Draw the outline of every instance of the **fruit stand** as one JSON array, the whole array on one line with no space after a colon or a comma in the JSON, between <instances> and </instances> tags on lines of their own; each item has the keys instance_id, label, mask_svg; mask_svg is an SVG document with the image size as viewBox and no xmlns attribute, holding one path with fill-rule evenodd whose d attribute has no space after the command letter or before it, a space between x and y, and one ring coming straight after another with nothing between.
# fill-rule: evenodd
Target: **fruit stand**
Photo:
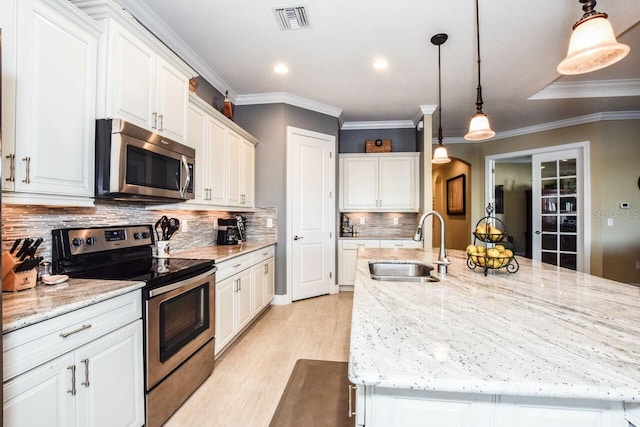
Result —
<instances>
[{"instance_id":1,"label":"fruit stand","mask_svg":"<svg viewBox=\"0 0 640 427\"><path fill-rule=\"evenodd\" d=\"M501 244L507 237L506 226L501 220L493 216L494 208L490 203L486 209L487 215L478 221L473 233L474 237L473 244L468 245L466 249L467 255L467 264L470 269L474 270L479 267L483 270L485 276L487 276L489 270L495 270L503 268L510 273L514 273L519 270L519 265L513 254L512 250L506 248ZM480 244L478 242L494 245L490 247Z\"/></svg>"}]
</instances>

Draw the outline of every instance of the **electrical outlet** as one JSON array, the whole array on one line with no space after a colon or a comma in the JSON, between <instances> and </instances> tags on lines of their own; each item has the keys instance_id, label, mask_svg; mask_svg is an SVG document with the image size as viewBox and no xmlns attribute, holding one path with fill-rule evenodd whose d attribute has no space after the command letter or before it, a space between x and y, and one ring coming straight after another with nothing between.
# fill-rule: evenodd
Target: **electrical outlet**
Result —
<instances>
[{"instance_id":1,"label":"electrical outlet","mask_svg":"<svg viewBox=\"0 0 640 427\"><path fill-rule=\"evenodd\" d=\"M188 221L183 219L180 223L181 232L187 232L189 228L188 227Z\"/></svg>"},{"instance_id":2,"label":"electrical outlet","mask_svg":"<svg viewBox=\"0 0 640 427\"><path fill-rule=\"evenodd\" d=\"M614 225L614 221L613 218L608 218L607 221L607 226L611 227L612 226Z\"/></svg>"},{"instance_id":3,"label":"electrical outlet","mask_svg":"<svg viewBox=\"0 0 640 427\"><path fill-rule=\"evenodd\" d=\"M396 217L394 217L393 220L393 225L398 225L399 223L399 219Z\"/></svg>"},{"instance_id":4,"label":"electrical outlet","mask_svg":"<svg viewBox=\"0 0 640 427\"><path fill-rule=\"evenodd\" d=\"M366 218L362 217L360 219L360 224L363 225L365 224L365 219Z\"/></svg>"},{"instance_id":5,"label":"electrical outlet","mask_svg":"<svg viewBox=\"0 0 640 427\"><path fill-rule=\"evenodd\" d=\"M271 218L267 218L266 227L269 228L273 228L273 219Z\"/></svg>"}]
</instances>

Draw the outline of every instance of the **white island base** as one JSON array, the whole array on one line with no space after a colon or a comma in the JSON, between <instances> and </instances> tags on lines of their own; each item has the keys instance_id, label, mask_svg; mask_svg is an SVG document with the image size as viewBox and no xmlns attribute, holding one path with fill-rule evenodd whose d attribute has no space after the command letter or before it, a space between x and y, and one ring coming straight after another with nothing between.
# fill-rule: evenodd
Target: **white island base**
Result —
<instances>
[{"instance_id":1,"label":"white island base","mask_svg":"<svg viewBox=\"0 0 640 427\"><path fill-rule=\"evenodd\" d=\"M580 399L570 399L512 396L465 393L452 393L386 388L358 385L356 393L356 426L377 427L501 427L628 427L622 402Z\"/></svg>"}]
</instances>

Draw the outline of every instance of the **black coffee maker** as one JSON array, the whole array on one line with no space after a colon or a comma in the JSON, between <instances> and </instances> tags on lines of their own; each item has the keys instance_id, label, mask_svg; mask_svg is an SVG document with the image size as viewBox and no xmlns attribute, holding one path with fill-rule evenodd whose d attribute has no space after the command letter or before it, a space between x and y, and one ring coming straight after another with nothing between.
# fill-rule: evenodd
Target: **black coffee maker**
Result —
<instances>
[{"instance_id":1,"label":"black coffee maker","mask_svg":"<svg viewBox=\"0 0 640 427\"><path fill-rule=\"evenodd\" d=\"M217 245L235 245L239 243L239 232L237 223L237 219L222 219L218 218Z\"/></svg>"}]
</instances>

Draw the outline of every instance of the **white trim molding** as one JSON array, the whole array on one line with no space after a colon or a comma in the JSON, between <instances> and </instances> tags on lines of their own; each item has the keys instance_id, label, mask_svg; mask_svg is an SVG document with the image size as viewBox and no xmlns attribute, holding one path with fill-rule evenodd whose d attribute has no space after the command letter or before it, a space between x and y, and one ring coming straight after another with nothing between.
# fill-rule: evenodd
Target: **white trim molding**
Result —
<instances>
[{"instance_id":1,"label":"white trim molding","mask_svg":"<svg viewBox=\"0 0 640 427\"><path fill-rule=\"evenodd\" d=\"M381 129L416 128L412 120L396 120L394 121L366 121L348 122L344 122L341 127L341 130L358 130Z\"/></svg>"},{"instance_id":2,"label":"white trim molding","mask_svg":"<svg viewBox=\"0 0 640 427\"><path fill-rule=\"evenodd\" d=\"M284 92L276 92L274 93L251 94L243 95L237 95L235 103L237 105L247 105L266 104L283 103L306 109L338 118L342 113L342 109L305 98Z\"/></svg>"},{"instance_id":3,"label":"white trim molding","mask_svg":"<svg viewBox=\"0 0 640 427\"><path fill-rule=\"evenodd\" d=\"M600 80L586 81L564 82L556 82L551 84L529 98L529 100L552 99L564 99L587 98L636 96L640 96L640 79L622 79L618 80Z\"/></svg>"}]
</instances>

